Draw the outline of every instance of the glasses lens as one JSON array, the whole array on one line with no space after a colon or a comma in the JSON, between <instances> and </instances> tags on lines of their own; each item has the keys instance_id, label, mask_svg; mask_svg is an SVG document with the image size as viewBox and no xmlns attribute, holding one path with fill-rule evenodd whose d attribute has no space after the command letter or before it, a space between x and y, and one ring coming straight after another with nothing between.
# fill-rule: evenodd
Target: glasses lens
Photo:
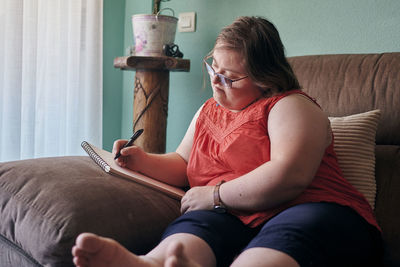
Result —
<instances>
[{"instance_id":1,"label":"glasses lens","mask_svg":"<svg viewBox=\"0 0 400 267\"><path fill-rule=\"evenodd\" d=\"M204 61L206 66L207 71L210 76L212 79L216 76L221 84L225 87L229 89L230 87L231 89L232 81L232 80L228 78L221 74L215 72L214 70L208 62Z\"/></svg>"},{"instance_id":2,"label":"glasses lens","mask_svg":"<svg viewBox=\"0 0 400 267\"><path fill-rule=\"evenodd\" d=\"M214 76L215 73L214 72L210 65L206 62L205 63L207 71L210 76Z\"/></svg>"},{"instance_id":3,"label":"glasses lens","mask_svg":"<svg viewBox=\"0 0 400 267\"><path fill-rule=\"evenodd\" d=\"M223 86L229 89L230 89L232 84L232 80L222 75L221 75L220 79L222 84L223 84Z\"/></svg>"}]
</instances>

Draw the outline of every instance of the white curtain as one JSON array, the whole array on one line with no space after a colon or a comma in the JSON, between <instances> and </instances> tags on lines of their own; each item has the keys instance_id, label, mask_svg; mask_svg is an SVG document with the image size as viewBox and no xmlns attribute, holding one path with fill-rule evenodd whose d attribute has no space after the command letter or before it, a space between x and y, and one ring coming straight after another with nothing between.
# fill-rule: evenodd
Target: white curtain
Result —
<instances>
[{"instance_id":1,"label":"white curtain","mask_svg":"<svg viewBox=\"0 0 400 267\"><path fill-rule=\"evenodd\" d=\"M79 143L85 140L101 146L102 138L102 32L103 0L0 0L0 162L21 159L53 156L84 155Z\"/></svg>"}]
</instances>

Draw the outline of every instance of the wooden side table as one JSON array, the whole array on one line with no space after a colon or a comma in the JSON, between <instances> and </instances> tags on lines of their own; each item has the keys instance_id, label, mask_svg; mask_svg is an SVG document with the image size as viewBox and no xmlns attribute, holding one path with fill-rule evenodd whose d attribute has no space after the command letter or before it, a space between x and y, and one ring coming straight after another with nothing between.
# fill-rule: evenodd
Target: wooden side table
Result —
<instances>
[{"instance_id":1,"label":"wooden side table","mask_svg":"<svg viewBox=\"0 0 400 267\"><path fill-rule=\"evenodd\" d=\"M143 128L144 132L135 143L137 145L143 148L146 152L157 153L165 153L166 145L166 127L168 108L169 84L169 71L184 71L188 72L190 69L190 60L163 56L159 57L129 56L124 57L118 57L114 59L114 67L123 70L136 70L134 86L133 121L133 131Z\"/></svg>"}]
</instances>

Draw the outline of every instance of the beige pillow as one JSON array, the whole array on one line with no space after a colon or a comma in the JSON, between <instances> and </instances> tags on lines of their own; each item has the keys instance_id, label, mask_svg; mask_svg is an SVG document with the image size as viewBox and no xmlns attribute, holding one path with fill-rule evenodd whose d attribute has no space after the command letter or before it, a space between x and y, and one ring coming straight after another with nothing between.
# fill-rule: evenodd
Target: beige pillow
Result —
<instances>
[{"instance_id":1,"label":"beige pillow","mask_svg":"<svg viewBox=\"0 0 400 267\"><path fill-rule=\"evenodd\" d=\"M380 115L380 110L373 110L368 112L342 117L329 117L335 140L334 148L338 158L338 162L345 178L360 192L364 195L372 207L374 208L376 192L375 169L375 139L377 127Z\"/></svg>"}]
</instances>

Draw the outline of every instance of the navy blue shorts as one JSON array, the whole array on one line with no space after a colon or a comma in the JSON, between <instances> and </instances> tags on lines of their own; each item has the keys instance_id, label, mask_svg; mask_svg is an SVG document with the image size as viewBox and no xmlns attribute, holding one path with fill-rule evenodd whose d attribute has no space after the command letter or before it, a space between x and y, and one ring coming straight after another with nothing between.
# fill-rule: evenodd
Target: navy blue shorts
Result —
<instances>
[{"instance_id":1,"label":"navy blue shorts","mask_svg":"<svg viewBox=\"0 0 400 267\"><path fill-rule=\"evenodd\" d=\"M251 228L245 225L233 215L227 213L223 214L202 210L185 213L171 224L164 233L163 238L178 233L191 233L203 239L212 249L216 257L218 266L229 266L235 256L247 249L257 247L264 247L274 249L286 253L297 261L300 266L380 266L379 262L382 255L382 244L380 232L374 227L370 225L352 209L332 203L306 203L289 208L272 218L264 224L255 228Z\"/></svg>"}]
</instances>

